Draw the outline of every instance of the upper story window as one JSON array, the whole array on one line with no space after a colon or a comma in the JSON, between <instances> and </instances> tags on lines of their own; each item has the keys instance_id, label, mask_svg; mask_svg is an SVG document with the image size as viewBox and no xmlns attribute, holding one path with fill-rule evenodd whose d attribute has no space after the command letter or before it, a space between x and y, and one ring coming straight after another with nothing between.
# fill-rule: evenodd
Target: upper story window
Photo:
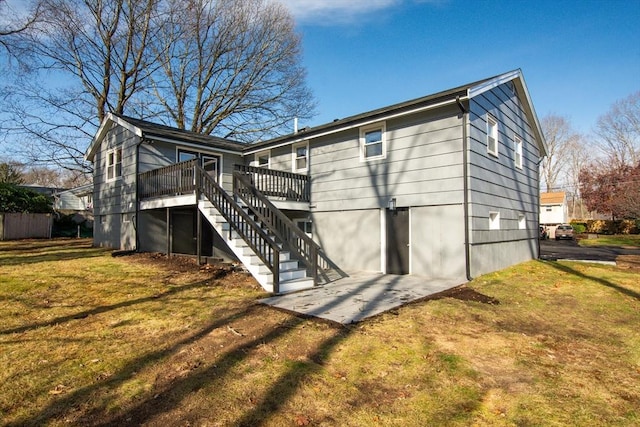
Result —
<instances>
[{"instance_id":1,"label":"upper story window","mask_svg":"<svg viewBox=\"0 0 640 427\"><path fill-rule=\"evenodd\" d=\"M304 143L292 146L292 152L293 158L292 163L293 167L292 168L294 172L299 172L308 170L308 143L304 141Z\"/></svg>"},{"instance_id":2,"label":"upper story window","mask_svg":"<svg viewBox=\"0 0 640 427\"><path fill-rule=\"evenodd\" d=\"M361 160L368 160L386 158L385 124L384 123L360 129L360 156Z\"/></svg>"},{"instance_id":3,"label":"upper story window","mask_svg":"<svg viewBox=\"0 0 640 427\"><path fill-rule=\"evenodd\" d=\"M255 158L255 165L258 167L269 168L270 164L270 152L268 151L264 151L266 152L256 153Z\"/></svg>"},{"instance_id":4,"label":"upper story window","mask_svg":"<svg viewBox=\"0 0 640 427\"><path fill-rule=\"evenodd\" d=\"M107 180L113 180L117 178L122 176L122 148L116 148L107 152Z\"/></svg>"},{"instance_id":5,"label":"upper story window","mask_svg":"<svg viewBox=\"0 0 640 427\"><path fill-rule=\"evenodd\" d=\"M498 155L498 127L497 120L487 114L487 152L497 157Z\"/></svg>"},{"instance_id":6,"label":"upper story window","mask_svg":"<svg viewBox=\"0 0 640 427\"><path fill-rule=\"evenodd\" d=\"M522 139L517 136L515 136L514 141L514 162L516 167L522 169L523 163L523 146Z\"/></svg>"}]
</instances>

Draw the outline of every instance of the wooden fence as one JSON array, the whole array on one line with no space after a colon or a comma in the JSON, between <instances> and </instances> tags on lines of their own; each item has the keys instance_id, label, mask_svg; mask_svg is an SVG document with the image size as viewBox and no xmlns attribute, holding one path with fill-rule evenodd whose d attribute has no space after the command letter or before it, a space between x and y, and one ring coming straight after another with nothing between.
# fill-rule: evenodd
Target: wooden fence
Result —
<instances>
[{"instance_id":1,"label":"wooden fence","mask_svg":"<svg viewBox=\"0 0 640 427\"><path fill-rule=\"evenodd\" d=\"M53 218L52 214L34 213L0 213L0 240L8 240L28 238L51 238Z\"/></svg>"}]
</instances>

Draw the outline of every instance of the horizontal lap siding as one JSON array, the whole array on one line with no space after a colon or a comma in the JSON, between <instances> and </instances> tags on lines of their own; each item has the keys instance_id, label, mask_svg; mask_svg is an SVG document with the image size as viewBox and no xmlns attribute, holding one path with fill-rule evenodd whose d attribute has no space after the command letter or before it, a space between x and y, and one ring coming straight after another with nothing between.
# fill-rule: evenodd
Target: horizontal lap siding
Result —
<instances>
[{"instance_id":1,"label":"horizontal lap siding","mask_svg":"<svg viewBox=\"0 0 640 427\"><path fill-rule=\"evenodd\" d=\"M539 152L531 128L518 97L512 89L512 83L506 83L470 100L469 129L469 180L471 243L474 247L472 257L476 274L490 271L530 258L532 245L526 242L534 241L537 237L538 205L538 166ZM498 158L487 152L486 134L486 125L487 113L497 120L499 133L498 138ZM516 168L514 161L514 136L520 137L523 142L523 169ZM489 212L500 212L500 230L489 230ZM526 218L526 229L519 229L518 217L522 213ZM489 261L481 259L488 256L502 259ZM495 248L483 247L495 242ZM510 247L504 242L512 242ZM503 250L508 246L512 250ZM524 242L519 246L518 241Z\"/></svg>"},{"instance_id":2,"label":"horizontal lap siding","mask_svg":"<svg viewBox=\"0 0 640 427\"><path fill-rule=\"evenodd\" d=\"M386 141L387 155L385 159L364 162L360 160L359 129L352 129L336 134L312 140L310 146L311 201L318 211L330 211L348 209L376 209L385 207L391 197L396 198L397 206L431 205L461 203L463 186L461 122L455 109L448 109L435 116L431 112L386 121ZM291 167L291 148L286 152L273 150L272 155L272 167L284 165Z\"/></svg>"},{"instance_id":3,"label":"horizontal lap siding","mask_svg":"<svg viewBox=\"0 0 640 427\"><path fill-rule=\"evenodd\" d=\"M123 127L114 125L106 134L96 155L94 162L94 214L97 218L94 224L94 243L98 246L104 246L123 249L135 249L135 237L134 220L136 204L136 147L139 137ZM107 181L107 152L118 147L122 147L122 177L111 181Z\"/></svg>"}]
</instances>

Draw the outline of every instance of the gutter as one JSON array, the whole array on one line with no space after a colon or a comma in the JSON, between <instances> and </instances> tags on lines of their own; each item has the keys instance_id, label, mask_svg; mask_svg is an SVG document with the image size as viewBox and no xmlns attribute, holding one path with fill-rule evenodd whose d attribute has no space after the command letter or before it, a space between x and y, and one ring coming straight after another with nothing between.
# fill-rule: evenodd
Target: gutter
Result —
<instances>
[{"instance_id":1,"label":"gutter","mask_svg":"<svg viewBox=\"0 0 640 427\"><path fill-rule=\"evenodd\" d=\"M536 222L537 226L535 230L536 236L537 234L537 239L538 259L541 259L540 233L539 229L540 225L540 204L541 206L540 199L540 164L546 156L541 156L536 164L538 170L537 197L538 214L536 218Z\"/></svg>"},{"instance_id":2,"label":"gutter","mask_svg":"<svg viewBox=\"0 0 640 427\"><path fill-rule=\"evenodd\" d=\"M135 214L133 223L135 234L135 248L132 250L137 253L140 246L138 227L139 221L139 210L140 212L139 203L139 161L140 145L145 141L144 137L140 137L139 141L136 144L135 174Z\"/></svg>"},{"instance_id":3,"label":"gutter","mask_svg":"<svg viewBox=\"0 0 640 427\"><path fill-rule=\"evenodd\" d=\"M474 279L471 275L470 252L470 238L469 215L469 202L468 167L468 137L467 133L468 115L468 111L462 102L459 95L456 98L456 105L461 109L463 123L462 126L463 153L463 189L464 229L464 239L465 261L465 270L466 278L469 282Z\"/></svg>"}]
</instances>

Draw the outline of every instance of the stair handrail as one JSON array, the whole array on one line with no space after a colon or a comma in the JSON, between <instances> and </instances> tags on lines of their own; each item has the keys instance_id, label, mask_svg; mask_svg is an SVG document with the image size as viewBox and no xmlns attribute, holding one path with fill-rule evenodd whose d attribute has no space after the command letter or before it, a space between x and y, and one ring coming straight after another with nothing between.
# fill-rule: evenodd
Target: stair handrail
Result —
<instances>
[{"instance_id":1,"label":"stair handrail","mask_svg":"<svg viewBox=\"0 0 640 427\"><path fill-rule=\"evenodd\" d=\"M199 165L195 164L196 189L204 195L213 205L229 224L251 248L254 252L273 274L273 293L279 293L280 247L244 209ZM270 252L273 257L268 257Z\"/></svg>"},{"instance_id":2,"label":"stair handrail","mask_svg":"<svg viewBox=\"0 0 640 427\"><path fill-rule=\"evenodd\" d=\"M323 273L323 279L327 282L331 281L325 273L324 268L320 268L320 260L324 262L327 267L336 271L342 277L346 276L324 253L319 245L296 225L283 213L261 192L247 178L248 174L236 170L233 174L234 183L233 188L234 196L238 197L251 208L253 212L258 218L262 222L284 243L287 248L296 254L307 267L313 277L314 285L318 284L318 275ZM264 209L276 218L270 218L265 215L260 207L255 204L254 200L257 200L264 205ZM280 229L275 221L279 221L285 230ZM305 243L306 248L299 244L298 239ZM247 194L252 195L250 199ZM242 189L240 183L246 191Z\"/></svg>"}]
</instances>

